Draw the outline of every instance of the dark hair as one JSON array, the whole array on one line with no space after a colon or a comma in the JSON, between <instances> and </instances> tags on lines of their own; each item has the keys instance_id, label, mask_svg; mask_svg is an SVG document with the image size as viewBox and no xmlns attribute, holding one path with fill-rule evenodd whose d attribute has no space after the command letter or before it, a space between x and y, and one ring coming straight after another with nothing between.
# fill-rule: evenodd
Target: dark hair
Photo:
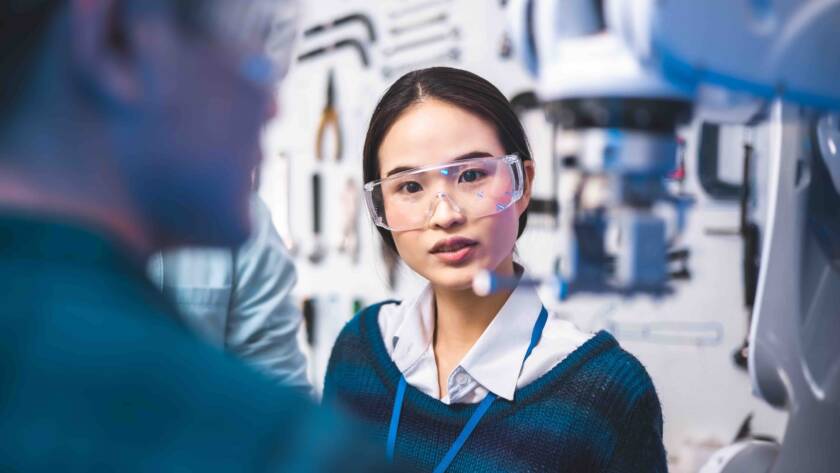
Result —
<instances>
[{"instance_id":1,"label":"dark hair","mask_svg":"<svg viewBox=\"0 0 840 473\"><path fill-rule=\"evenodd\" d=\"M19 100L31 78L33 64L37 55L37 51L44 39L49 24L59 7L65 4L67 0L1 0L0 5L0 124L12 115L14 107L20 105ZM202 5L202 0L176 0L173 4L178 19L188 26L194 26L197 11Z\"/></svg>"},{"instance_id":2,"label":"dark hair","mask_svg":"<svg viewBox=\"0 0 840 473\"><path fill-rule=\"evenodd\" d=\"M519 119L506 97L490 82L473 73L463 70L447 67L433 67L407 73L396 81L385 93L375 108L369 125L363 150L363 181L368 182L380 179L379 149L384 138L392 126L409 107L426 99L436 99L458 107L479 117L494 126L499 139L507 154L516 153L523 162L532 159L527 137ZM396 252L396 246L390 231L376 227L388 247ZM520 217L517 237L521 236L526 226L528 213L527 208Z\"/></svg>"}]
</instances>

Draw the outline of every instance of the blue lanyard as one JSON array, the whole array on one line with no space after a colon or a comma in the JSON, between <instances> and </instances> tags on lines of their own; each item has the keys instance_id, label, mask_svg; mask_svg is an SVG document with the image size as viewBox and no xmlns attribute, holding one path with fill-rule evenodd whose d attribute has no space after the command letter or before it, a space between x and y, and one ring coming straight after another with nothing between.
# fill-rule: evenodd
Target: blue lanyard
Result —
<instances>
[{"instance_id":1,"label":"blue lanyard","mask_svg":"<svg viewBox=\"0 0 840 473\"><path fill-rule=\"evenodd\" d=\"M444 473L463 446L481 419L491 406L497 397L494 393L489 393L481 402L441 461L434 470L434 473ZM388 461L393 462L398 428L407 384L405 377L401 376L398 384L388 433L386 454ZM543 307L533 329L530 343L523 360L523 367L525 361L529 357L540 338L547 319L547 310Z\"/></svg>"}]
</instances>

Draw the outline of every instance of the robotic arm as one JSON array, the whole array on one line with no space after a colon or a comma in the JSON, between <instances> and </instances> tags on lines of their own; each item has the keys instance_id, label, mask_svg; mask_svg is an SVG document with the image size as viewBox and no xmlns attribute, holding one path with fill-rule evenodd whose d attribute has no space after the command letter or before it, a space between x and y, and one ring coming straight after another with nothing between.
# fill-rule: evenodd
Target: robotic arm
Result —
<instances>
[{"instance_id":1,"label":"robotic arm","mask_svg":"<svg viewBox=\"0 0 840 473\"><path fill-rule=\"evenodd\" d=\"M562 128L579 132L583 146L577 163L586 178L571 204L577 219L566 219L567 253L560 275L573 291L661 291L667 284L668 245L671 240L659 211L663 204L675 207L678 223L672 233L679 233L683 214L689 203L668 192L664 179L676 168L676 128L696 115L719 122L746 123L758 118L772 100L786 100L813 109L840 109L840 86L836 85L840 64L829 52L840 22L838 1L712 0L708 1L600 0L515 0L510 6L512 37L527 69L538 79L537 93L548 108L550 118Z\"/></svg>"},{"instance_id":2,"label":"robotic arm","mask_svg":"<svg viewBox=\"0 0 840 473\"><path fill-rule=\"evenodd\" d=\"M770 130L769 214L763 243L757 295L750 333L749 367L755 393L772 405L790 412L783 445L747 443L728 450L713 471L829 472L840 466L840 301L840 121L840 46L840 0L513 0L509 6L510 28L517 52L538 83L537 93L556 125L579 134L583 146L575 164L575 191L562 198L561 235L567 250L558 277L571 291L660 292L668 290L668 256L673 240L660 209L672 206L680 222L688 203L668 190L667 176L674 168L677 155L676 128L693 117L716 122L751 124L762 123Z\"/></svg>"}]
</instances>

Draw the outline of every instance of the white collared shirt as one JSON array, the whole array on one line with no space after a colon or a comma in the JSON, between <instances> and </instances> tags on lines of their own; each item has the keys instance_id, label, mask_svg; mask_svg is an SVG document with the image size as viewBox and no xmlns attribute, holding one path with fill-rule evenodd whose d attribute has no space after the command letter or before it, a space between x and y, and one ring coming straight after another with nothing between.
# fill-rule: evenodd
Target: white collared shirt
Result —
<instances>
[{"instance_id":1,"label":"white collared shirt","mask_svg":"<svg viewBox=\"0 0 840 473\"><path fill-rule=\"evenodd\" d=\"M398 305L386 304L379 311L378 322L388 353L409 384L446 404L480 402L490 392L509 401L513 400L516 389L534 381L549 371L593 335L581 331L570 322L550 313L539 342L523 365L523 360L531 339L533 328L542 308L542 303L535 289L527 286L518 286L474 345L448 377L446 396L441 399L438 383L438 373L433 348L433 338L435 321L433 289L428 285L416 298Z\"/></svg>"}]
</instances>

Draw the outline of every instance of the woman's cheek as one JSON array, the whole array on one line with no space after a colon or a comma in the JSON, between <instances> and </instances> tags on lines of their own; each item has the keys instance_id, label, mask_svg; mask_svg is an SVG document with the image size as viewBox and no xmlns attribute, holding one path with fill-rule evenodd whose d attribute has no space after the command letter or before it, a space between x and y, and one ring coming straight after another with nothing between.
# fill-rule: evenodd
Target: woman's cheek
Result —
<instances>
[{"instance_id":1,"label":"woman's cheek","mask_svg":"<svg viewBox=\"0 0 840 473\"><path fill-rule=\"evenodd\" d=\"M493 259L495 263L499 263L510 255L515 244L518 230L518 219L515 218L514 212L506 213L500 214L498 219L494 221L492 227L488 229L488 242L490 242L490 250L492 254L487 256Z\"/></svg>"},{"instance_id":2,"label":"woman's cheek","mask_svg":"<svg viewBox=\"0 0 840 473\"><path fill-rule=\"evenodd\" d=\"M415 272L422 273L424 269L424 257L427 252L423 249L419 239L413 234L417 232L405 232L398 234L394 234L394 239L398 252L400 258Z\"/></svg>"}]
</instances>

